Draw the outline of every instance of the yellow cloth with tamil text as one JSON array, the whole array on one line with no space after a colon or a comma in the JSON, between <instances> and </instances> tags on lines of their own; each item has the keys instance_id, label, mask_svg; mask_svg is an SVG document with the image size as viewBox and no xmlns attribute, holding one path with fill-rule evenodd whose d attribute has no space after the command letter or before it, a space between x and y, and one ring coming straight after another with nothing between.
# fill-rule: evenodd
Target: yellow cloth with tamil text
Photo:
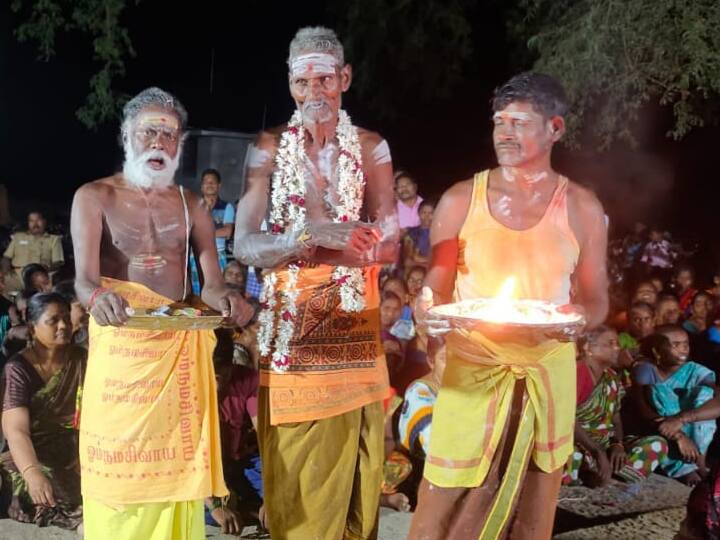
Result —
<instances>
[{"instance_id":1,"label":"yellow cloth with tamil text","mask_svg":"<svg viewBox=\"0 0 720 540\"><path fill-rule=\"evenodd\" d=\"M212 356L216 340L212 330L159 331L97 325L91 318L89 351L80 425L80 455L83 496L114 508L137 503L187 501L228 494L222 471L216 387ZM102 285L123 296L133 308L155 308L173 301L140 284L102 278Z\"/></svg>"}]
</instances>

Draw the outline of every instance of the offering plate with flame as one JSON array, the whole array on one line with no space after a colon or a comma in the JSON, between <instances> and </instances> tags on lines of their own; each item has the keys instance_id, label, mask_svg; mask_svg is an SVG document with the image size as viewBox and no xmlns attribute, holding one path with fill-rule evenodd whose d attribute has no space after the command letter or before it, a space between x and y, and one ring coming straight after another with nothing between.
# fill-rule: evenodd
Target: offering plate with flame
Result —
<instances>
[{"instance_id":1,"label":"offering plate with flame","mask_svg":"<svg viewBox=\"0 0 720 540\"><path fill-rule=\"evenodd\" d=\"M509 277L495 298L468 299L459 302L435 306L429 311L435 316L448 320L455 326L476 330L506 328L542 330L550 332L557 331L572 334L584 326L585 322L584 317L579 313L558 311L559 305L548 301L529 299L513 299L514 279Z\"/></svg>"}]
</instances>

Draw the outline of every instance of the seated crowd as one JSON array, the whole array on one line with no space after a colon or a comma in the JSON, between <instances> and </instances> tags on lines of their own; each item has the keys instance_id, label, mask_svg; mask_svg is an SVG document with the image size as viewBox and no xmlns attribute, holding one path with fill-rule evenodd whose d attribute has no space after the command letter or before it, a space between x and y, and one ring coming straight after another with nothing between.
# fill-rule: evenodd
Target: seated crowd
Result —
<instances>
[{"instance_id":1,"label":"seated crowd","mask_svg":"<svg viewBox=\"0 0 720 540\"><path fill-rule=\"evenodd\" d=\"M569 485L603 486L613 481L637 483L655 471L694 486L712 475L710 469L717 460L712 444L720 411L720 397L714 397L720 356L720 274L703 288L695 280L692 267L677 264L665 240L654 232L643 247L626 241L617 254L627 258L627 245L633 249L635 265L618 264L621 287L635 283L625 294L613 294L614 306L606 325L585 333L578 343L575 448L566 465L562 483ZM47 240L41 213L32 212L27 234L42 234L44 253L32 260L11 244L5 252L0 282L0 361L3 365L2 429L5 445L0 456L0 512L20 521L76 529L82 522L77 432L88 338L88 314L75 296L72 275L57 252L58 240ZM417 183L406 172L396 175L397 202L403 234L399 259L381 273L381 340L385 350L393 396L386 401L386 456L381 504L404 512L414 507L431 434L432 413L445 369L445 351L416 328L413 311L430 261L430 229L434 205L417 194ZM262 473L256 435L259 350L257 344L258 323L255 319L244 328L220 329L213 359L217 382L224 475L232 496L227 500L211 498L206 501L206 523L220 526L224 532L238 533L247 522L264 522ZM220 243L225 282L239 290L259 308L261 270L242 266L230 256L231 242ZM222 200L209 197L208 209L218 209L217 231L227 231L230 211ZM203 188L218 186L220 174L212 171L218 182L203 182Z\"/></svg>"}]
</instances>

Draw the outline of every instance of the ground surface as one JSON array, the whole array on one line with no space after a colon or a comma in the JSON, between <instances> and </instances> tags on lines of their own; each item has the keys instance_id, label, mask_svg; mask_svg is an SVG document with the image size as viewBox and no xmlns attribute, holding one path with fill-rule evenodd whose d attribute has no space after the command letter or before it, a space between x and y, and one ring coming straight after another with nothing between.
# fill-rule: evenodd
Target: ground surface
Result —
<instances>
[{"instance_id":1,"label":"ground surface","mask_svg":"<svg viewBox=\"0 0 720 540\"><path fill-rule=\"evenodd\" d=\"M674 481L654 475L641 489L628 489L627 485L621 484L612 485L601 490L591 490L581 487L563 488L558 505L555 540L604 540L608 539L625 540L672 540L685 514L684 506L690 489ZM79 540L76 534L53 527L41 528L6 520L0 520L0 540ZM404 540L407 535L412 514L394 512L383 508L381 512L379 540ZM246 527L241 538L248 539L268 539L269 535L259 533L255 527ZM231 540L232 536L219 534L219 528L207 527L207 535L215 540Z\"/></svg>"}]
</instances>

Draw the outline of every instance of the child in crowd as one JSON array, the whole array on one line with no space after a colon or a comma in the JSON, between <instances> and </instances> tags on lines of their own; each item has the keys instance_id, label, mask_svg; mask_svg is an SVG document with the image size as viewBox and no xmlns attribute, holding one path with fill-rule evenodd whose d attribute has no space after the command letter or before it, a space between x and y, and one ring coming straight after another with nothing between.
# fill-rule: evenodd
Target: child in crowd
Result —
<instances>
[{"instance_id":1,"label":"child in crowd","mask_svg":"<svg viewBox=\"0 0 720 540\"><path fill-rule=\"evenodd\" d=\"M631 300L633 302L645 302L654 308L657 302L659 291L651 281L643 281L637 285L632 295Z\"/></svg>"},{"instance_id":2,"label":"child in crowd","mask_svg":"<svg viewBox=\"0 0 720 540\"><path fill-rule=\"evenodd\" d=\"M711 314L712 299L709 293L701 291L695 293L689 306L689 317L684 321L682 326L689 334L696 335L705 331L708 327L708 320Z\"/></svg>"},{"instance_id":3,"label":"child in crowd","mask_svg":"<svg viewBox=\"0 0 720 540\"><path fill-rule=\"evenodd\" d=\"M682 313L677 297L668 293L667 295L663 295L658 299L655 310L655 326L670 325L676 325L680 324L680 320Z\"/></svg>"},{"instance_id":4,"label":"child in crowd","mask_svg":"<svg viewBox=\"0 0 720 540\"><path fill-rule=\"evenodd\" d=\"M654 332L655 324L655 311L651 305L642 301L636 301L630 307L628 319L628 330L619 334L618 339L621 350L629 350L633 356L639 355L640 345L640 340L650 335Z\"/></svg>"},{"instance_id":5,"label":"child in crowd","mask_svg":"<svg viewBox=\"0 0 720 540\"><path fill-rule=\"evenodd\" d=\"M395 277L388 277L382 285L382 293L388 291L392 292L400 298L403 304L401 316L400 318L404 320L412 320L413 312L412 308L408 303L409 297L409 293L406 282L403 279Z\"/></svg>"},{"instance_id":6,"label":"child in crowd","mask_svg":"<svg viewBox=\"0 0 720 540\"><path fill-rule=\"evenodd\" d=\"M246 288L247 267L241 264L236 260L233 259L228 262L223 272L224 281L228 284L231 284L237 286L239 290L245 294Z\"/></svg>"},{"instance_id":7,"label":"child in crowd","mask_svg":"<svg viewBox=\"0 0 720 540\"><path fill-rule=\"evenodd\" d=\"M429 263L430 253L430 228L432 221L434 210L434 202L425 200L420 203L418 210L420 225L408 228L403 241L403 260L405 269L411 268L415 266L427 267Z\"/></svg>"},{"instance_id":8,"label":"child in crowd","mask_svg":"<svg viewBox=\"0 0 720 540\"><path fill-rule=\"evenodd\" d=\"M642 345L643 355L649 360L636 363L633 372L633 382L635 387L633 399L635 412L645 420L645 427L657 433L657 419L670 417L686 412L690 413L713 397L715 385L715 373L699 364L688 360L690 352L688 335L680 326L666 325L656 329L655 333L644 340ZM697 484L706 472L705 456L716 429L715 421L708 420L686 424L673 440L668 458L661 464L661 468L667 475L691 485Z\"/></svg>"},{"instance_id":9,"label":"child in crowd","mask_svg":"<svg viewBox=\"0 0 720 540\"><path fill-rule=\"evenodd\" d=\"M33 293L40 292L50 292L51 288L50 276L46 267L40 264L33 263L25 266L22 270L22 274L23 290Z\"/></svg>"},{"instance_id":10,"label":"child in crowd","mask_svg":"<svg viewBox=\"0 0 720 540\"><path fill-rule=\"evenodd\" d=\"M404 345L399 338L393 335L391 331L396 322L400 319L403 307L403 303L400 297L394 292L390 290L385 290L382 294L380 308L381 340L386 356L391 386L401 393L397 385L397 378L404 364Z\"/></svg>"},{"instance_id":11,"label":"child in crowd","mask_svg":"<svg viewBox=\"0 0 720 540\"><path fill-rule=\"evenodd\" d=\"M421 266L414 266L407 271L406 283L408 294L408 303L411 307L414 306L416 299L422 288L425 277L427 272L425 268Z\"/></svg>"},{"instance_id":12,"label":"child in crowd","mask_svg":"<svg viewBox=\"0 0 720 540\"><path fill-rule=\"evenodd\" d=\"M563 476L563 484L578 484L583 483L592 487L606 485L613 476L630 483L645 480L667 456L668 450L667 442L660 436L634 437L625 438L620 413L621 404L625 391L617 372L620 348L616 331L606 326L600 326L586 334L579 345L580 355L577 364L577 406L575 432L575 448L568 461Z\"/></svg>"},{"instance_id":13,"label":"child in crowd","mask_svg":"<svg viewBox=\"0 0 720 540\"><path fill-rule=\"evenodd\" d=\"M688 265L679 265L676 270L673 283L676 295L679 300L680 308L684 314L689 308L693 298L697 291L694 287L695 276L693 268Z\"/></svg>"}]
</instances>

